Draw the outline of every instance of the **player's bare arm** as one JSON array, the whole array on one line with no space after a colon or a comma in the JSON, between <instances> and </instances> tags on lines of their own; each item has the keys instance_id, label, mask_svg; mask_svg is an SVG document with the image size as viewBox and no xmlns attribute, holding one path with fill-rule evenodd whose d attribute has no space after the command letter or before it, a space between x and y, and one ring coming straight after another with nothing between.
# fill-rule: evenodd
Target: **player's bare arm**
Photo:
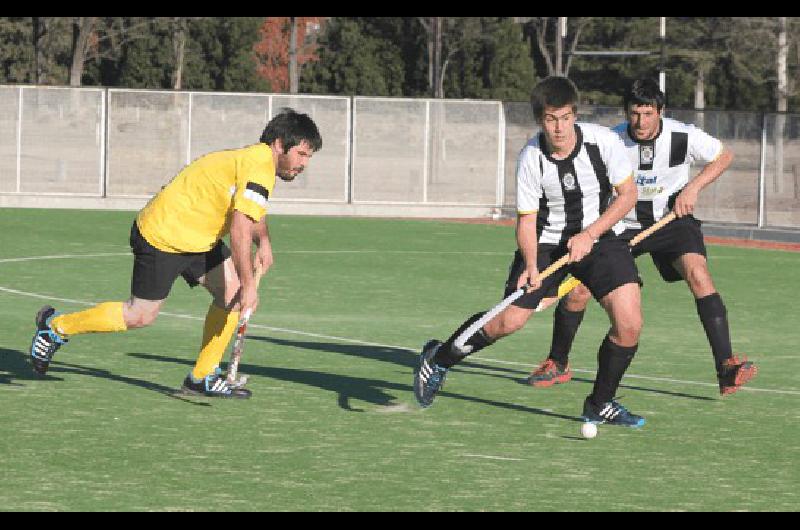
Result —
<instances>
[{"instance_id":1,"label":"player's bare arm","mask_svg":"<svg viewBox=\"0 0 800 530\"><path fill-rule=\"evenodd\" d=\"M537 256L538 242L536 228L536 213L535 213L519 214L517 218L517 226L516 233L518 246L526 264L526 269L520 276L517 285L518 289L527 282L534 290L541 286L537 264Z\"/></svg>"},{"instance_id":2,"label":"player's bare arm","mask_svg":"<svg viewBox=\"0 0 800 530\"><path fill-rule=\"evenodd\" d=\"M260 264L260 268L263 274L266 274L274 261L268 226L266 220L266 215L254 226L253 242L257 245L256 261Z\"/></svg>"},{"instance_id":3,"label":"player's bare arm","mask_svg":"<svg viewBox=\"0 0 800 530\"><path fill-rule=\"evenodd\" d=\"M244 312L250 309L253 313L258 305L258 301L251 254L252 243L258 223L238 210L234 210L230 230L232 260L241 285L240 290L240 311Z\"/></svg>"},{"instance_id":4,"label":"player's bare arm","mask_svg":"<svg viewBox=\"0 0 800 530\"><path fill-rule=\"evenodd\" d=\"M567 244L570 251L570 263L579 261L590 252L596 240L623 218L628 211L635 207L638 196L638 190L632 178L629 178L614 188L618 194L603 214L593 223L581 232L570 238Z\"/></svg>"},{"instance_id":5,"label":"player's bare arm","mask_svg":"<svg viewBox=\"0 0 800 530\"><path fill-rule=\"evenodd\" d=\"M732 151L724 146L721 154L714 160L706 165L697 176L688 183L676 199L674 210L679 218L693 213L700 193L703 189L716 180L730 165L734 156Z\"/></svg>"}]
</instances>

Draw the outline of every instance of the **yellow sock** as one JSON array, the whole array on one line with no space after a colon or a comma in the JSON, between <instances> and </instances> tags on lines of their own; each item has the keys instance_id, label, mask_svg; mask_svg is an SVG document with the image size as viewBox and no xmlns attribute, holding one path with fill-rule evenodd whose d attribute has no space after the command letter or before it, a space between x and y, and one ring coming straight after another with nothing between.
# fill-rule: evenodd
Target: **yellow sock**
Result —
<instances>
[{"instance_id":1,"label":"yellow sock","mask_svg":"<svg viewBox=\"0 0 800 530\"><path fill-rule=\"evenodd\" d=\"M239 311L227 311L211 303L205 320L202 347L191 376L197 380L202 379L208 375L212 374L221 361L227 346L237 327L239 316Z\"/></svg>"},{"instance_id":2,"label":"yellow sock","mask_svg":"<svg viewBox=\"0 0 800 530\"><path fill-rule=\"evenodd\" d=\"M127 327L123 317L123 302L105 302L83 311L55 316L51 322L51 326L59 335L68 336L86 333L127 331Z\"/></svg>"}]
</instances>

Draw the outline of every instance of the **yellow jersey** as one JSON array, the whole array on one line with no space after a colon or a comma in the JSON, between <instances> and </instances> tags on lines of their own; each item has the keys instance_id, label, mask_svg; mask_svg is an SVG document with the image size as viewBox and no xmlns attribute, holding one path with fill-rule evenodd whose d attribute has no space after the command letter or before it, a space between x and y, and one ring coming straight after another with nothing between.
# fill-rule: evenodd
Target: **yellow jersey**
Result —
<instances>
[{"instance_id":1,"label":"yellow jersey","mask_svg":"<svg viewBox=\"0 0 800 530\"><path fill-rule=\"evenodd\" d=\"M200 157L182 169L138 214L136 221L142 235L151 245L165 252L176 253L205 252L213 248L217 241L229 232L233 211L238 210L257 222L266 214L268 199L275 185L275 167L270 146L260 143L242 148L215 152Z\"/></svg>"}]
</instances>

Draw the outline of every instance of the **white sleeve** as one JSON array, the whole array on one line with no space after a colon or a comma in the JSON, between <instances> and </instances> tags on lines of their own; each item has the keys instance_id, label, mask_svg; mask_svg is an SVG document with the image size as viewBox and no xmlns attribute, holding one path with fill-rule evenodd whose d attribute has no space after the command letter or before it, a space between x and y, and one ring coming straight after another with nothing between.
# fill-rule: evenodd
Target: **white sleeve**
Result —
<instances>
[{"instance_id":1,"label":"white sleeve","mask_svg":"<svg viewBox=\"0 0 800 530\"><path fill-rule=\"evenodd\" d=\"M688 159L689 163L698 162L702 164L707 164L718 158L722 151L723 147L721 141L713 137L701 129L693 126L688 130Z\"/></svg>"},{"instance_id":2,"label":"white sleeve","mask_svg":"<svg viewBox=\"0 0 800 530\"><path fill-rule=\"evenodd\" d=\"M521 152L517 162L516 178L517 186L517 212L520 214L528 214L538 211L539 207L539 202L542 196L542 177L533 149L526 149Z\"/></svg>"},{"instance_id":3,"label":"white sleeve","mask_svg":"<svg viewBox=\"0 0 800 530\"><path fill-rule=\"evenodd\" d=\"M617 186L621 184L633 174L633 169L625 145L618 135L615 134L607 136L608 140L606 144L605 162L607 166L607 171L609 180L613 186Z\"/></svg>"}]
</instances>

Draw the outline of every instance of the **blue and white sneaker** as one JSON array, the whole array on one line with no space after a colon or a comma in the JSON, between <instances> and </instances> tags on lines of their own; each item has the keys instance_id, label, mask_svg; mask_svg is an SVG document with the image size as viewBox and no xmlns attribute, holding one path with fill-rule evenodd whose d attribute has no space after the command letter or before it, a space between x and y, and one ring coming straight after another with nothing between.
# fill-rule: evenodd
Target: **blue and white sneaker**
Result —
<instances>
[{"instance_id":1,"label":"blue and white sneaker","mask_svg":"<svg viewBox=\"0 0 800 530\"><path fill-rule=\"evenodd\" d=\"M591 401L588 396L584 402L583 413L583 417L584 421L596 424L604 424L624 426L634 428L639 428L646 424L645 418L631 413L623 406L614 400L605 403L600 407L596 407Z\"/></svg>"},{"instance_id":2,"label":"blue and white sneaker","mask_svg":"<svg viewBox=\"0 0 800 530\"><path fill-rule=\"evenodd\" d=\"M60 336L51 328L50 323L52 319L57 313L53 307L46 305L41 308L37 314L35 320L37 330L32 339L30 354L33 368L35 372L41 375L45 375L52 359L57 350L69 340Z\"/></svg>"},{"instance_id":3,"label":"blue and white sneaker","mask_svg":"<svg viewBox=\"0 0 800 530\"><path fill-rule=\"evenodd\" d=\"M202 395L210 397L249 399L253 393L250 390L242 388L235 388L228 384L225 378L215 371L215 373L210 374L200 381L196 383L190 374L187 375L182 384L181 391L187 394Z\"/></svg>"},{"instance_id":4,"label":"blue and white sneaker","mask_svg":"<svg viewBox=\"0 0 800 530\"><path fill-rule=\"evenodd\" d=\"M448 369L433 362L433 358L442 344L439 340L430 340L424 346L420 356L419 365L414 374L414 394L420 406L427 409L433 402L437 393L441 390L445 382Z\"/></svg>"},{"instance_id":5,"label":"blue and white sneaker","mask_svg":"<svg viewBox=\"0 0 800 530\"><path fill-rule=\"evenodd\" d=\"M237 377L236 381L229 381L227 371L223 371L218 365L215 369L214 374L220 377L225 379L230 387L234 389L243 388L246 384L248 380L248 376L241 374Z\"/></svg>"}]
</instances>

